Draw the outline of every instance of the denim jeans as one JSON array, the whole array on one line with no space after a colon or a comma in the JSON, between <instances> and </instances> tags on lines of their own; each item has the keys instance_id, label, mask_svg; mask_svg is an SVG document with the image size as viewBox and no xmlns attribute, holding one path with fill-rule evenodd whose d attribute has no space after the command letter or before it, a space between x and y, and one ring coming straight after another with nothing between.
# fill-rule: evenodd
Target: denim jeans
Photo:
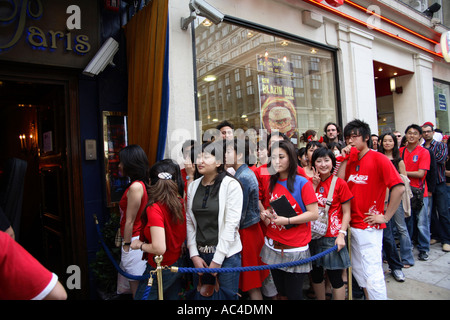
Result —
<instances>
[{"instance_id":1,"label":"denim jeans","mask_svg":"<svg viewBox=\"0 0 450 320\"><path fill-rule=\"evenodd\" d=\"M396 246L393 234L393 221L389 221L386 225L386 227L383 231L383 251L386 257L389 267L392 271L396 270L400 270L403 268L403 264L400 259Z\"/></svg>"},{"instance_id":2,"label":"denim jeans","mask_svg":"<svg viewBox=\"0 0 450 320\"><path fill-rule=\"evenodd\" d=\"M444 243L450 244L450 214L448 209L447 190L448 187L445 182L441 182L443 183L436 184L435 189L432 196L433 202L431 212L431 228L432 238L440 241Z\"/></svg>"},{"instance_id":3,"label":"denim jeans","mask_svg":"<svg viewBox=\"0 0 450 320\"><path fill-rule=\"evenodd\" d=\"M221 288L222 287L230 289L233 292L238 293L239 287L239 272L221 272L223 273L218 273L218 277ZM220 268L230 268L241 267L241 252L233 255L228 258L225 258ZM199 253L199 256L209 265L212 260L214 253ZM197 273L193 273L193 287L197 288L199 277Z\"/></svg>"},{"instance_id":4,"label":"denim jeans","mask_svg":"<svg viewBox=\"0 0 450 320\"><path fill-rule=\"evenodd\" d=\"M447 198L448 210L450 214L450 185L446 185L447 194Z\"/></svg>"},{"instance_id":5,"label":"denim jeans","mask_svg":"<svg viewBox=\"0 0 450 320\"><path fill-rule=\"evenodd\" d=\"M417 249L421 252L429 252L430 246L430 220L428 206L428 197L424 197L423 200L424 205L419 212L412 210L411 216L405 219L410 237L412 239L417 240Z\"/></svg>"},{"instance_id":6,"label":"denim jeans","mask_svg":"<svg viewBox=\"0 0 450 320\"><path fill-rule=\"evenodd\" d=\"M414 265L414 261L413 250L410 237L405 220L405 216L403 206L401 202L399 207L393 217L393 221L397 230L400 242L400 255L403 265Z\"/></svg>"}]
</instances>

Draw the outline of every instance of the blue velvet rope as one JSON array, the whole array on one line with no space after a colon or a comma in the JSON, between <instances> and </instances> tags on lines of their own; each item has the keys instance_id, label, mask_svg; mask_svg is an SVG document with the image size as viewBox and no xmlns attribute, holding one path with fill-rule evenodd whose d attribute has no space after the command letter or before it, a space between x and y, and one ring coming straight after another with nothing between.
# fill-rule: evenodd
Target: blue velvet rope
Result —
<instances>
[{"instance_id":1,"label":"blue velvet rope","mask_svg":"<svg viewBox=\"0 0 450 320\"><path fill-rule=\"evenodd\" d=\"M270 269L276 269L295 266L308 263L313 261L326 255L338 249L336 244L335 246L328 249L316 255L306 259L295 261L277 264L268 265L252 266L245 267L225 268L195 268L179 267L177 272L182 273L221 273L255 271ZM123 271L117 263L111 253L109 249L103 241L99 226L100 225L96 224L98 234L99 234L100 241L106 253L115 267L121 275L127 278L134 280L145 280L149 278L149 275L137 276L129 274Z\"/></svg>"},{"instance_id":2,"label":"blue velvet rope","mask_svg":"<svg viewBox=\"0 0 450 320\"><path fill-rule=\"evenodd\" d=\"M308 263L320 258L338 249L337 245L336 245L314 256L301 260L270 265L250 266L246 267L224 268L196 268L178 267L176 272L181 273L223 273L238 272L255 271L271 269L277 269L295 266ZM132 280L147 280L150 276L150 274L139 276L132 275L122 270L115 260L112 254L107 246L104 241L97 220L96 222L96 227L99 237L101 243L107 255L111 261L114 266L121 275ZM144 297L148 296L151 289L150 285L144 294Z\"/></svg>"}]
</instances>

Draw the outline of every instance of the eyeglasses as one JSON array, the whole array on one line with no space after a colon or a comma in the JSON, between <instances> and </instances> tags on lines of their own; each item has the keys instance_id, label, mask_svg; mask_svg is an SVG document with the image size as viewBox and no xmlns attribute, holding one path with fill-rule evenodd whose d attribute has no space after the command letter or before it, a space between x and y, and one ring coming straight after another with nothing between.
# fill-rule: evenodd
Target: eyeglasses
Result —
<instances>
[{"instance_id":1,"label":"eyeglasses","mask_svg":"<svg viewBox=\"0 0 450 320\"><path fill-rule=\"evenodd\" d=\"M403 136L399 135L396 135L397 138L401 138Z\"/></svg>"},{"instance_id":2,"label":"eyeglasses","mask_svg":"<svg viewBox=\"0 0 450 320\"><path fill-rule=\"evenodd\" d=\"M363 135L351 135L347 137L346 136L346 140L354 140L358 137L360 137Z\"/></svg>"},{"instance_id":3,"label":"eyeglasses","mask_svg":"<svg viewBox=\"0 0 450 320\"><path fill-rule=\"evenodd\" d=\"M428 134L434 132L432 131L423 131L422 130L423 134Z\"/></svg>"}]
</instances>

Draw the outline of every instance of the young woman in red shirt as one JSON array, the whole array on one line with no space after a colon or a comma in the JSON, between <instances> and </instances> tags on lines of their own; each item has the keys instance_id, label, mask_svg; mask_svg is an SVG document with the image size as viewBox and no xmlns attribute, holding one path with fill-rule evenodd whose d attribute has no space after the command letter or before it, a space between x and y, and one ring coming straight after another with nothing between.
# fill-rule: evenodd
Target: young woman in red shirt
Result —
<instances>
[{"instance_id":1,"label":"young woman in red shirt","mask_svg":"<svg viewBox=\"0 0 450 320\"><path fill-rule=\"evenodd\" d=\"M311 181L297 174L298 166L294 145L289 141L280 141L271 148L271 161L276 173L270 177L270 183L267 196L272 201L285 196L297 215L290 217L283 216L284 212L273 212L264 209L261 214L267 227L265 242L261 252L262 261L267 264L275 264L302 260L310 257L309 244L311 240L311 227L309 222L318 218L318 207L317 200ZM302 300L303 281L311 269L311 263L301 265L272 270L272 274L276 288L281 297L290 300Z\"/></svg>"},{"instance_id":2,"label":"young woman in red shirt","mask_svg":"<svg viewBox=\"0 0 450 320\"><path fill-rule=\"evenodd\" d=\"M158 162L151 167L150 172L151 185L149 191L149 201L144 214L142 216L142 230L141 232L140 239L132 241L131 248L135 250L140 250L144 252L143 259L147 261L147 267L144 274L148 274L152 270L156 269L157 266L153 258L157 255L163 255L162 265L166 266L179 266L181 262L182 246L186 238L186 222L183 197L184 191L184 185L181 175L179 166L173 160L167 159ZM181 289L181 275L177 273L173 273L168 270L163 270L163 296L164 300L177 300ZM148 280L140 280L138 288L135 297L136 300L141 300L147 287ZM149 300L154 300L158 299L158 282L154 281L151 291L147 298Z\"/></svg>"}]
</instances>

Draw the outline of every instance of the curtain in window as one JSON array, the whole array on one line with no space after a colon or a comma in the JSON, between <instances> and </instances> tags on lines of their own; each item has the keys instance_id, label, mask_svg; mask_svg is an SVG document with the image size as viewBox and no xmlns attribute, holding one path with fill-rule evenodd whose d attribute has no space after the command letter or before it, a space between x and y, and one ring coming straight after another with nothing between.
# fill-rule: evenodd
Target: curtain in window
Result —
<instances>
[{"instance_id":1,"label":"curtain in window","mask_svg":"<svg viewBox=\"0 0 450 320\"><path fill-rule=\"evenodd\" d=\"M167 29L168 25L168 0L153 0L146 6L132 17L124 28L127 42L128 94L128 132L129 144L137 144L141 146L149 158L150 165L163 158L167 127L168 91L167 67L168 61Z\"/></svg>"}]
</instances>

